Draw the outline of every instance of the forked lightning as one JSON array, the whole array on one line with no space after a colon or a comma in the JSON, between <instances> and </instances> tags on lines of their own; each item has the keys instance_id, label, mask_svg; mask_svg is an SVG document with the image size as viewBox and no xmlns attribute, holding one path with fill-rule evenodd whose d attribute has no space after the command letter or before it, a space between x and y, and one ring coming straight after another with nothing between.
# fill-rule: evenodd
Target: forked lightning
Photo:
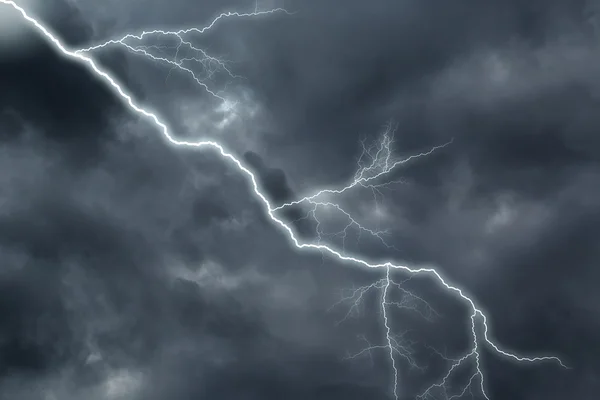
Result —
<instances>
[{"instance_id":1,"label":"forked lightning","mask_svg":"<svg viewBox=\"0 0 600 400\"><path fill-rule=\"evenodd\" d=\"M404 307L408 305L389 301L390 290L395 287L402 290L399 284L392 280L392 271L397 270L410 274L426 274L436 279L444 289L453 294L468 305L471 311L469 331L472 336L472 346L461 358L453 359L445 358L449 363L447 374L420 394L419 399L458 398L471 391L477 381L481 396L489 400L484 383L484 374L480 365L480 346L485 345L501 356L520 362L554 361L566 368L561 360L554 356L525 357L503 349L491 339L486 315L461 288L450 283L434 268L414 268L389 261L373 262L320 242L306 242L299 239L292 227L277 215L278 211L291 206L306 203L316 207L332 207L347 217L351 224L379 237L379 232L363 227L347 212L334 202L318 200L319 196L341 194L357 187L365 187L375 191L380 187L376 180L413 158L427 155L449 143L436 147L427 152L401 160L392 160L390 152L389 141L383 140L379 150L372 158L372 163L360 169L352 182L338 189L324 189L296 201L278 206L272 205L263 191L254 172L218 142L209 140L197 141L178 140L172 133L167 123L156 113L140 105L120 82L86 54L110 45L122 46L131 51L190 74L194 80L212 95L222 100L223 96L208 87L205 80L198 77L197 73L187 65L195 62L201 64L210 77L212 68L219 68L234 77L223 61L209 55L184 38L185 34L201 34L211 29L222 19L248 17L279 12L289 13L282 9L244 13L222 13L204 28L192 28L175 31L152 30L138 34L128 34L121 38L82 49L70 49L47 27L12 0L0 0L0 5L11 7L64 57L85 66L100 80L113 90L132 111L155 125L171 145L211 150L215 151L232 164L249 180L252 192L272 222L290 241L296 249L326 253L340 261L372 269L381 269L385 277L370 286L358 290L353 297L355 302L360 301L360 296L372 289L381 290L381 307L385 337L384 344L370 346L365 350L384 349L388 351L393 374L392 390L395 400L399 398L397 356L411 362L410 349L400 344L398 338L393 335L388 311L391 306ZM176 54L174 58L153 55L149 46L128 43L153 35L172 37L179 41ZM475 367L473 375L461 390L452 393L449 383L454 372L468 360L472 360ZM407 292L410 297L424 307L427 312L433 312L425 301ZM189 57L177 57L183 47L197 55ZM482 328L482 334L478 334L478 328Z\"/></svg>"}]
</instances>

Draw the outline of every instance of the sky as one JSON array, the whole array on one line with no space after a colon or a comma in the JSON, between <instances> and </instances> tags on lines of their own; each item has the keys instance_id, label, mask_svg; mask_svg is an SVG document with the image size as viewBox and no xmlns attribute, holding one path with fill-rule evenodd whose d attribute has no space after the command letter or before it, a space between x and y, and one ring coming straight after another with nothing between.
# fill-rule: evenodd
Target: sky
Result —
<instances>
[{"instance_id":1,"label":"sky","mask_svg":"<svg viewBox=\"0 0 600 400\"><path fill-rule=\"evenodd\" d=\"M72 0L16 1L73 50L89 48L131 33L207 26L222 12L255 13L281 7L287 10L248 17L226 17L203 33L194 32L178 37L156 34L84 52L119 81L139 104L161 116L178 139L217 141L250 169L271 205L291 202L327 188L342 188L364 174L385 174L340 194L330 194L289 207L277 214L303 243L319 243L374 263L384 260L412 268L434 268L444 279L465 292L486 315L490 338L504 349L525 357L556 356L563 361L517 362L484 344L482 320L476 320L480 371L472 356L444 380L455 360L469 353L473 339L469 305L430 274L412 274L399 269L367 268L320 251L298 250L268 215L244 173L213 150L172 145L152 122L139 116L93 72L63 54L2 0L0 17L0 400L159 400L168 399L271 400L515 399L531 400L596 399L600 390L600 188L599 92L600 42L600 0L373 0L288 0L248 1ZM214 59L194 62L201 54L201 48ZM184 60L185 70L166 60ZM385 166L408 158L391 171Z\"/></svg>"}]
</instances>

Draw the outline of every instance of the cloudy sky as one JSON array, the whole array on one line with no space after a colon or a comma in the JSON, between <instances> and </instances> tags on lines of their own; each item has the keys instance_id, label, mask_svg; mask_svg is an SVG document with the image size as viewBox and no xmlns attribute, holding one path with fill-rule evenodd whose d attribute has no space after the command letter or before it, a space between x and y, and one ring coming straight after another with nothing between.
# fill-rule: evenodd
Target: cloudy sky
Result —
<instances>
[{"instance_id":1,"label":"cloudy sky","mask_svg":"<svg viewBox=\"0 0 600 400\"><path fill-rule=\"evenodd\" d=\"M254 173L273 206L352 182L360 168L373 166L366 177L385 170L387 164L450 143L347 192L318 198L341 208L300 204L278 214L303 242L325 244L366 260L388 260L414 268L431 267L468 294L487 315L491 337L501 346L524 356L558 355L569 369L552 362L516 363L483 344L481 320L476 322L486 394L491 399L596 399L600 390L600 136L600 14L599 0L262 0L257 2L242 0L23 0L17 2L51 29L72 50L85 48L145 30L204 27L223 11L253 12L282 7L289 11L242 18L225 18L208 31L177 36L155 34L87 52L145 107L161 116L178 138L219 141ZM64 57L4 1L0 3L0 399L46 400L281 399L349 400L412 399L443 380L455 360L470 352L472 337L469 305L430 276L393 271L386 287L386 270L363 268L319 252L298 250L270 219L244 174L214 151L173 146L155 125L135 113L87 68ZM422 400L483 399L474 358L469 358L441 385L433 387ZM394 365L389 358L388 340L394 344Z\"/></svg>"}]
</instances>

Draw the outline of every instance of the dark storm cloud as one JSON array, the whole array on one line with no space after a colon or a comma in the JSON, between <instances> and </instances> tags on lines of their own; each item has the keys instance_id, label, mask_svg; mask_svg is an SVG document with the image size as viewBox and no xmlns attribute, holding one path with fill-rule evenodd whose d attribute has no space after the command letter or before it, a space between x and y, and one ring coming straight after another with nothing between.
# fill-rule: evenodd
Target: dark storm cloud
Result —
<instances>
[{"instance_id":1,"label":"dark storm cloud","mask_svg":"<svg viewBox=\"0 0 600 400\"><path fill-rule=\"evenodd\" d=\"M289 202L294 200L295 196L288 184L284 171L280 169L270 168L266 166L262 158L257 154L253 152L247 152L244 157L249 166L251 166L261 177L262 185L269 194L270 198L277 204Z\"/></svg>"},{"instance_id":2,"label":"dark storm cloud","mask_svg":"<svg viewBox=\"0 0 600 400\"><path fill-rule=\"evenodd\" d=\"M28 83L16 73L31 66L31 56L10 61L11 91L4 95L5 105L11 105L3 117L1 247L3 259L0 331L1 398L35 399L53 395L65 399L83 396L94 399L133 398L195 397L220 386L196 381L196 372L208 380L225 366L223 385L230 376L247 376L250 367L255 377L240 387L244 392L267 393L274 378L269 372L313 338L325 353L333 352L323 346L335 338L320 333L311 313L311 277L292 277L283 287L275 285L291 262L300 263L280 236L265 225L255 205L248 201L247 182L222 177L227 171L214 155L180 154L166 145L154 131L140 127L150 138L123 139L118 133L128 130L113 121L135 125L124 117L116 100L107 91L92 95L99 84L87 73L49 52L35 77L44 84L25 86L28 102L16 85ZM287 376L282 388L287 393L299 384L297 378ZM61 89L50 99L44 97L52 84ZM337 366L339 357L314 351ZM263 361L264 368L257 367L262 354L279 354ZM330 378L323 375L314 385L329 384ZM289 313L303 317L282 323ZM78 140L75 133L84 128L86 136ZM72 163L71 155L85 162ZM268 269L255 266L268 263ZM38 52L48 51L41 44ZM164 363L172 368L163 372ZM320 265L320 260L307 260Z\"/></svg>"},{"instance_id":3,"label":"dark storm cloud","mask_svg":"<svg viewBox=\"0 0 600 400\"><path fill-rule=\"evenodd\" d=\"M65 155L79 162L85 162L94 156L105 140L111 138L109 127L123 107L106 85L90 78L86 68L65 59L32 30L24 34L27 42L26 50L19 52L3 52L0 61L0 107L11 123L26 124L51 139L50 145L56 144L66 147ZM79 43L88 41L92 33L87 23L74 6L61 0L55 0L48 4L44 4L41 14L52 28L68 46L75 46ZM115 71L117 76L122 75L126 65L121 57L114 55L106 61ZM14 129L5 129L2 133L6 140L15 140L17 136ZM14 20L20 21L19 14L13 13Z\"/></svg>"},{"instance_id":4,"label":"dark storm cloud","mask_svg":"<svg viewBox=\"0 0 600 400\"><path fill-rule=\"evenodd\" d=\"M393 230L392 242L402 253L367 246L368 255L439 265L447 276L466 285L490 313L490 323L499 341L519 350L562 355L574 369L567 372L548 366L522 368L485 354L491 398L537 399L592 398L598 391L596 339L599 326L597 283L598 169L596 77L598 62L593 1L343 2L315 1L285 4L297 14L232 24L213 39L224 49L230 49L248 92L272 122L272 130L244 155L274 203L289 201L315 185L341 181L353 175L361 137L374 138L388 119L398 122L397 150L406 154L455 139L452 145L431 157L407 165L400 173L412 182L385 193L386 222ZM375 355L373 369L364 367L370 358L341 362L343 354L363 344L354 337L363 333L376 343L382 332L372 324L376 312L336 329L333 320L346 314L343 306L325 315L335 290L381 278L346 270L324 258L296 254L282 236L270 226L249 193L247 183L215 157L167 147L156 132L128 117L115 97L83 69L61 59L40 41L34 51L0 60L3 156L0 231L3 271L0 280L0 398L36 399L53 392L60 399L165 398L245 398L388 399L390 371L384 354ZM130 14L122 3L113 19L123 26L176 25L208 20L222 5L199 7L179 1L166 7L155 2ZM438 293L429 281L415 285L444 313L440 323L421 335L434 343L455 344L465 340L464 311ZM71 44L81 43L93 34L70 8L70 23L59 23L64 11L58 4L45 17ZM350 203L364 223L371 223L371 198L360 192ZM105 61L126 81L129 68L111 52ZM295 209L286 216L290 221L306 214L306 209ZM409 320L399 314L398 330ZM97 28L92 12L85 17Z\"/></svg>"},{"instance_id":5,"label":"dark storm cloud","mask_svg":"<svg viewBox=\"0 0 600 400\"><path fill-rule=\"evenodd\" d=\"M55 142L71 149L70 157L91 156L102 140L95 128L100 125L108 126L108 114L118 106L111 92L97 82L86 77L88 73L81 67L65 61L43 43L39 43L33 52L13 58L3 58L0 62L0 71L2 91L0 97L2 110L16 114L17 118L38 127ZM6 140L16 139L8 136L15 132L2 132Z\"/></svg>"},{"instance_id":6,"label":"dark storm cloud","mask_svg":"<svg viewBox=\"0 0 600 400\"><path fill-rule=\"evenodd\" d=\"M4 382L12 376L50 373L73 362L82 362L85 339L71 330L71 313L65 308L62 290L65 264L70 257L83 257L87 253L107 255L102 261L108 264L116 259L132 261L128 256L131 244L105 220L75 206L61 186L65 165L57 168L55 164L64 162L55 155L58 150L63 158L89 162L89 158L97 154L104 128L108 127L108 116L117 104L109 91L90 78L84 69L66 62L33 33L35 44L13 56L3 51L0 63L0 107L2 111L3 173L1 231L2 261L2 321L0 325L2 378ZM63 30L80 32L81 20L72 14L61 21ZM3 398L10 395L3 390Z\"/></svg>"},{"instance_id":7,"label":"dark storm cloud","mask_svg":"<svg viewBox=\"0 0 600 400\"><path fill-rule=\"evenodd\" d=\"M257 175L262 188L268 196L272 204L279 205L296 200L298 196L290 188L284 171L276 168L271 168L267 166L261 156L253 152L245 152L244 157L245 161L253 170ZM307 212L300 206L293 206L282 211L282 215L290 224L294 226L299 235L305 236L307 241L314 236L315 228L315 223L307 217ZM266 224L269 221L265 220Z\"/></svg>"},{"instance_id":8,"label":"dark storm cloud","mask_svg":"<svg viewBox=\"0 0 600 400\"><path fill-rule=\"evenodd\" d=\"M391 118L398 122L397 149L406 153L455 138L454 143L437 156L414 163L403 172L413 183L387 196L394 215L402 215L394 229L404 259L437 263L472 290L498 320L499 337L519 348L547 351L553 348L573 360L583 375L592 368L598 354L564 346L575 337L585 338L583 348L591 349L599 318L597 309L571 307L571 303L591 304L584 299L594 298L595 289L579 282L565 286L565 280L595 280L596 242L593 230L598 199L593 189L599 160L596 132L599 127L597 95L598 52L596 26L597 2L393 2L374 3L352 2L341 8L334 2L296 4L300 15L256 26L248 43L248 75L257 98L273 111L281 135L269 138L264 154L277 165L289 165L291 188L302 188L324 182L339 182L352 175L359 137L380 133L379 125ZM563 374L565 388L555 393L557 399L569 392L591 394L597 383ZM543 394L551 392L542 374L530 378ZM522 396L517 382L511 396Z\"/></svg>"},{"instance_id":9,"label":"dark storm cloud","mask_svg":"<svg viewBox=\"0 0 600 400\"><path fill-rule=\"evenodd\" d=\"M74 369L71 385L91 391L107 379L106 374L118 368L130 368L151 375L160 358L169 360L175 369L184 367L177 348L180 343L196 356L195 365L211 371L211 365L233 349L249 349L248 358L254 357L255 343L269 337L265 324L252 309L255 296L242 293L232 297L229 291L252 284L256 279L234 270L243 266L252 270L251 260L262 251L255 241L255 252L244 251L235 235L219 224L244 216L227 211L227 199L219 198L219 191L207 184L186 198L180 196L188 163L184 163L159 141L142 145L143 152L105 151L101 162L85 169L71 170L70 164L54 159L52 163L35 163L40 151L31 149L27 157L4 158L19 172L2 169L5 180L0 239L3 257L2 294L3 317L1 321L3 394L24 398L23 392L9 390L13 379L45 379L64 370ZM228 260L235 268L203 278L205 257ZM271 279L257 272L256 284L265 294ZM139 172L156 168L155 157L161 157L163 170L148 176ZM40 382L40 391L56 391L60 385ZM186 390L180 384L177 389L197 394L200 389L190 382ZM7 149L7 154L20 154L15 144ZM136 184L136 178L145 175L146 182ZM263 318L274 318L267 312L262 312ZM27 146L43 144L41 140ZM228 240L226 247L218 241ZM43 185L36 177L46 180Z\"/></svg>"},{"instance_id":10,"label":"dark storm cloud","mask_svg":"<svg viewBox=\"0 0 600 400\"><path fill-rule=\"evenodd\" d=\"M0 364L0 374L4 376L21 371L28 373L34 373L59 366L66 361L72 351L71 347L76 341L66 335L64 327L67 323L65 314L56 291L47 290L55 284L56 277L39 267L35 274L26 278L22 276L4 277L1 281L2 291L0 303L2 307L2 315L0 323L2 327L0 354L2 354L2 360ZM36 335L35 330L42 324L44 329ZM5 264L4 268L9 267Z\"/></svg>"},{"instance_id":11,"label":"dark storm cloud","mask_svg":"<svg viewBox=\"0 0 600 400\"><path fill-rule=\"evenodd\" d=\"M355 154L360 137L378 135L381 125L390 119L399 120L398 145L402 151L409 152L442 143L449 138L463 135L464 126L446 125L440 114L428 115L431 100L423 97L427 86L459 60L487 49L504 48L511 42L539 46L574 30L591 30L593 9L588 1L519 2L477 1L443 2L434 1L414 2L346 2L342 8L334 1L316 2L287 3L288 9L299 10L297 15L280 17L250 26L242 25L238 28L242 35L233 28L231 41L244 42L239 47L246 48L243 71L257 97L274 115L277 131L285 132L269 139L264 145L269 158L286 160L299 171L293 171L296 176L316 175L310 167L318 160L329 160L330 166L321 179L339 180L353 168L351 154ZM459 101L465 90L478 89L476 81L469 82L470 75L466 72L464 81L449 98L449 102ZM474 127L469 127L468 132L480 132ZM304 155L299 159L293 156L296 152ZM508 110L498 115L510 115ZM452 113L451 118L462 119Z\"/></svg>"}]
</instances>

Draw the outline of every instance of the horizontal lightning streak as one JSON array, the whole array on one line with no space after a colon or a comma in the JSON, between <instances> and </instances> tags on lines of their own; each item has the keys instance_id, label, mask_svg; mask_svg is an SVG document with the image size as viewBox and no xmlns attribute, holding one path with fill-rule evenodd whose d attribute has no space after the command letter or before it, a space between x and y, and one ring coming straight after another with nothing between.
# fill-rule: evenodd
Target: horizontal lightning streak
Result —
<instances>
[{"instance_id":1,"label":"horizontal lightning streak","mask_svg":"<svg viewBox=\"0 0 600 400\"><path fill-rule=\"evenodd\" d=\"M479 317L483 326L483 341L499 354L519 362L555 361L565 368L562 361L555 356L527 357L520 356L501 348L490 339L486 315L461 288L453 285L443 278L439 272L433 268L413 268L388 261L372 263L357 256L349 255L323 244L304 243L299 240L290 226L274 214L282 208L308 200L309 201L324 193L341 193L357 185L370 182L399 165L419 156L428 154L449 144L449 143L434 148L428 152L389 164L379 173L369 177L359 176L349 185L341 189L325 189L309 197L277 207L273 207L262 191L254 173L220 144L214 141L183 141L173 137L168 126L158 115L139 105L117 80L104 70L91 58L84 53L111 44L122 43L123 39L111 41L85 49L77 50L68 49L47 27L31 16L13 0L0 0L0 4L8 5L20 13L22 17L65 57L85 66L114 91L131 110L153 123L170 143L177 146L212 149L236 166L250 181L253 193L258 198L266 213L274 224L283 232L297 249L317 251L327 253L339 260L374 269L386 269L386 285L383 291L383 305L387 303L385 299L391 281L389 277L391 269L400 270L413 274L427 274L433 277L445 288L467 303L472 311L471 320L471 329L473 337L473 351L465 357L475 356L477 373L480 379L482 393L487 400L488 397L484 388L483 375L479 363L479 340L476 330L476 321ZM154 33L173 35L192 32L203 33L215 25L219 20L233 16L248 16L272 13L276 11L288 12L282 9L277 9L256 13L224 13L215 18L210 25L202 29L192 28L174 32L157 30L143 33L139 35L128 35L124 38L139 38ZM397 399L397 372L394 360L393 345L390 341L390 328L384 306L384 316L389 349L395 376L394 394ZM455 364L447 375L458 365Z\"/></svg>"},{"instance_id":2,"label":"horizontal lightning streak","mask_svg":"<svg viewBox=\"0 0 600 400\"><path fill-rule=\"evenodd\" d=\"M381 171L371 176L365 177L364 173L372 169L374 165L363 169L358 175L353 182L339 189L323 189L311 195L302 198L298 200L283 204L272 210L277 211L291 206L298 205L304 202L310 202L321 195L328 194L342 194L345 192L350 190L358 185L369 187L377 187L377 185L364 185L369 182L373 181L387 174L397 167L410 161L417 158L427 156L432 154L437 150L439 150L453 143L453 139L443 144L433 147L429 151L409 156L407 158L396 161L390 165L386 165Z\"/></svg>"},{"instance_id":3,"label":"horizontal lightning streak","mask_svg":"<svg viewBox=\"0 0 600 400\"><path fill-rule=\"evenodd\" d=\"M245 17L253 17L277 13L284 13L290 15L294 14L282 8L277 8L269 10L252 12L253 13L225 12L220 14L208 25L202 28L193 27L174 31L158 30L143 31L141 34L128 34L119 39L112 39L96 45L74 51L74 53L81 53L88 52L102 48L112 44L121 44L128 39L135 39L140 40L149 35L156 35L156 34L168 36L170 35L179 37L184 34L193 33L202 34L210 30L221 20L234 17L242 18ZM3 0L2 3L9 4L14 2L7 0Z\"/></svg>"}]
</instances>

